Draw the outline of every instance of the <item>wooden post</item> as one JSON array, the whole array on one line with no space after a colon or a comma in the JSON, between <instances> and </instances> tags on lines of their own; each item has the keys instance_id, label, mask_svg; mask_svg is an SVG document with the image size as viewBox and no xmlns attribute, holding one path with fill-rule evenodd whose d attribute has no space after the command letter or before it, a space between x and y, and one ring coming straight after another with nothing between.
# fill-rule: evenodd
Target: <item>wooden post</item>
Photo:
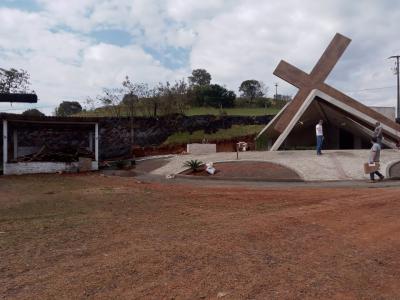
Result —
<instances>
[{"instance_id":1,"label":"wooden post","mask_svg":"<svg viewBox=\"0 0 400 300\"><path fill-rule=\"evenodd\" d=\"M16 160L18 156L18 136L17 131L15 128L13 131L13 159Z\"/></svg>"},{"instance_id":2,"label":"wooden post","mask_svg":"<svg viewBox=\"0 0 400 300\"><path fill-rule=\"evenodd\" d=\"M98 123L96 123L95 126L95 159L98 163L99 161L99 132Z\"/></svg>"},{"instance_id":3,"label":"wooden post","mask_svg":"<svg viewBox=\"0 0 400 300\"><path fill-rule=\"evenodd\" d=\"M7 120L3 120L3 174L6 174L6 166L8 159L8 135Z\"/></svg>"}]
</instances>

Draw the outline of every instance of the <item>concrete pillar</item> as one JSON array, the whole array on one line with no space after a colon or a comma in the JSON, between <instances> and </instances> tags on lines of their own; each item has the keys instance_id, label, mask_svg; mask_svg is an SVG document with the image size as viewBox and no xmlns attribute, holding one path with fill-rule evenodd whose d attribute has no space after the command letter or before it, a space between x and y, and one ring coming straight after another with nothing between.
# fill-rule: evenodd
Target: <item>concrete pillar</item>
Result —
<instances>
[{"instance_id":1,"label":"concrete pillar","mask_svg":"<svg viewBox=\"0 0 400 300\"><path fill-rule=\"evenodd\" d=\"M8 159L8 135L7 120L3 120L3 174L6 174L6 166Z\"/></svg>"},{"instance_id":2,"label":"concrete pillar","mask_svg":"<svg viewBox=\"0 0 400 300\"><path fill-rule=\"evenodd\" d=\"M98 163L99 159L99 132L98 123L96 123L95 126L95 159Z\"/></svg>"},{"instance_id":3,"label":"concrete pillar","mask_svg":"<svg viewBox=\"0 0 400 300\"><path fill-rule=\"evenodd\" d=\"M89 134L89 150L92 151L93 151L93 132L90 131Z\"/></svg>"},{"instance_id":4,"label":"concrete pillar","mask_svg":"<svg viewBox=\"0 0 400 300\"><path fill-rule=\"evenodd\" d=\"M16 160L18 156L18 136L17 131L18 130L14 129L13 134L13 159Z\"/></svg>"}]
</instances>

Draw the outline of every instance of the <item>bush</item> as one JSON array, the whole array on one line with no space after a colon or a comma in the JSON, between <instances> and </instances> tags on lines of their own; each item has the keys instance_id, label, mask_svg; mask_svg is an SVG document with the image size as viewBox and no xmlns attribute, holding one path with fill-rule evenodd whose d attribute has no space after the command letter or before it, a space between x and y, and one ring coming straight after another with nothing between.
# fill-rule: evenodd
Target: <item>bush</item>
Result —
<instances>
[{"instance_id":1,"label":"bush","mask_svg":"<svg viewBox=\"0 0 400 300\"><path fill-rule=\"evenodd\" d=\"M236 96L234 92L230 91L225 88L221 86L216 84L205 86L197 86L192 89L189 94L190 96L192 105L199 106L208 106L218 108L222 107L224 108L233 107Z\"/></svg>"},{"instance_id":2,"label":"bush","mask_svg":"<svg viewBox=\"0 0 400 300\"><path fill-rule=\"evenodd\" d=\"M22 115L27 116L35 116L42 117L46 115L37 109L29 109L25 111L22 114Z\"/></svg>"},{"instance_id":3,"label":"bush","mask_svg":"<svg viewBox=\"0 0 400 300\"><path fill-rule=\"evenodd\" d=\"M56 108L55 113L56 114L54 115L63 117L72 115L80 113L82 110L82 108L79 102L75 101L64 101Z\"/></svg>"},{"instance_id":4,"label":"bush","mask_svg":"<svg viewBox=\"0 0 400 300\"><path fill-rule=\"evenodd\" d=\"M197 172L201 166L202 164L203 166L203 162L198 160L188 160L190 161L186 161L183 166L186 167L190 168L192 171L193 172Z\"/></svg>"}]
</instances>

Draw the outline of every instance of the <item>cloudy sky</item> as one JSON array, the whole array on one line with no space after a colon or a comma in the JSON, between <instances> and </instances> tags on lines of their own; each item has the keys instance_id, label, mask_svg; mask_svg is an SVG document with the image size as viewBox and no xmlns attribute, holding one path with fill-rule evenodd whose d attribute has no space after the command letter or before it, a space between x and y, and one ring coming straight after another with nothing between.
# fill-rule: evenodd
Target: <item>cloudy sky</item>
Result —
<instances>
[{"instance_id":1,"label":"cloudy sky","mask_svg":"<svg viewBox=\"0 0 400 300\"><path fill-rule=\"evenodd\" d=\"M270 1L248 0L41 0L0 0L0 68L22 68L30 72L32 85L40 100L37 105L17 104L0 104L0 111L16 112L20 109L37 107L49 114L63 100L83 101L89 96L100 94L102 87L118 87L127 74L134 81L154 84L161 81L185 78L196 68L204 68L211 73L213 83L218 83L236 91L243 80L254 79L263 81L269 88L270 97L274 92L274 83L278 83L278 93L293 95L297 90L271 74L281 58L306 71L310 71L337 31L351 38L352 42L328 79L328 83L368 105L394 106L396 102L396 80L393 72L394 62L386 58L400 53L399 23L400 19L400 2L395 0L369 0L359 1L337 0L290 0Z\"/></svg>"}]
</instances>

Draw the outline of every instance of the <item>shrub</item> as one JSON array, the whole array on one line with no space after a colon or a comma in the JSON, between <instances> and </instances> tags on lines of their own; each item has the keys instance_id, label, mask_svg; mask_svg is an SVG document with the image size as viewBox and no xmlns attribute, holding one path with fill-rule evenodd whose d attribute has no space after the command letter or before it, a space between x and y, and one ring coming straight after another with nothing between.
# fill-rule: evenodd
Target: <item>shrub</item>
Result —
<instances>
[{"instance_id":1,"label":"shrub","mask_svg":"<svg viewBox=\"0 0 400 300\"><path fill-rule=\"evenodd\" d=\"M118 162L117 160L115 164L117 168L118 169L123 169L124 167L124 161L122 160L118 160Z\"/></svg>"},{"instance_id":2,"label":"shrub","mask_svg":"<svg viewBox=\"0 0 400 300\"><path fill-rule=\"evenodd\" d=\"M189 160L184 163L184 167L188 167L189 168L194 172L198 171L201 166L202 164L203 166L203 162L198 160Z\"/></svg>"}]
</instances>

